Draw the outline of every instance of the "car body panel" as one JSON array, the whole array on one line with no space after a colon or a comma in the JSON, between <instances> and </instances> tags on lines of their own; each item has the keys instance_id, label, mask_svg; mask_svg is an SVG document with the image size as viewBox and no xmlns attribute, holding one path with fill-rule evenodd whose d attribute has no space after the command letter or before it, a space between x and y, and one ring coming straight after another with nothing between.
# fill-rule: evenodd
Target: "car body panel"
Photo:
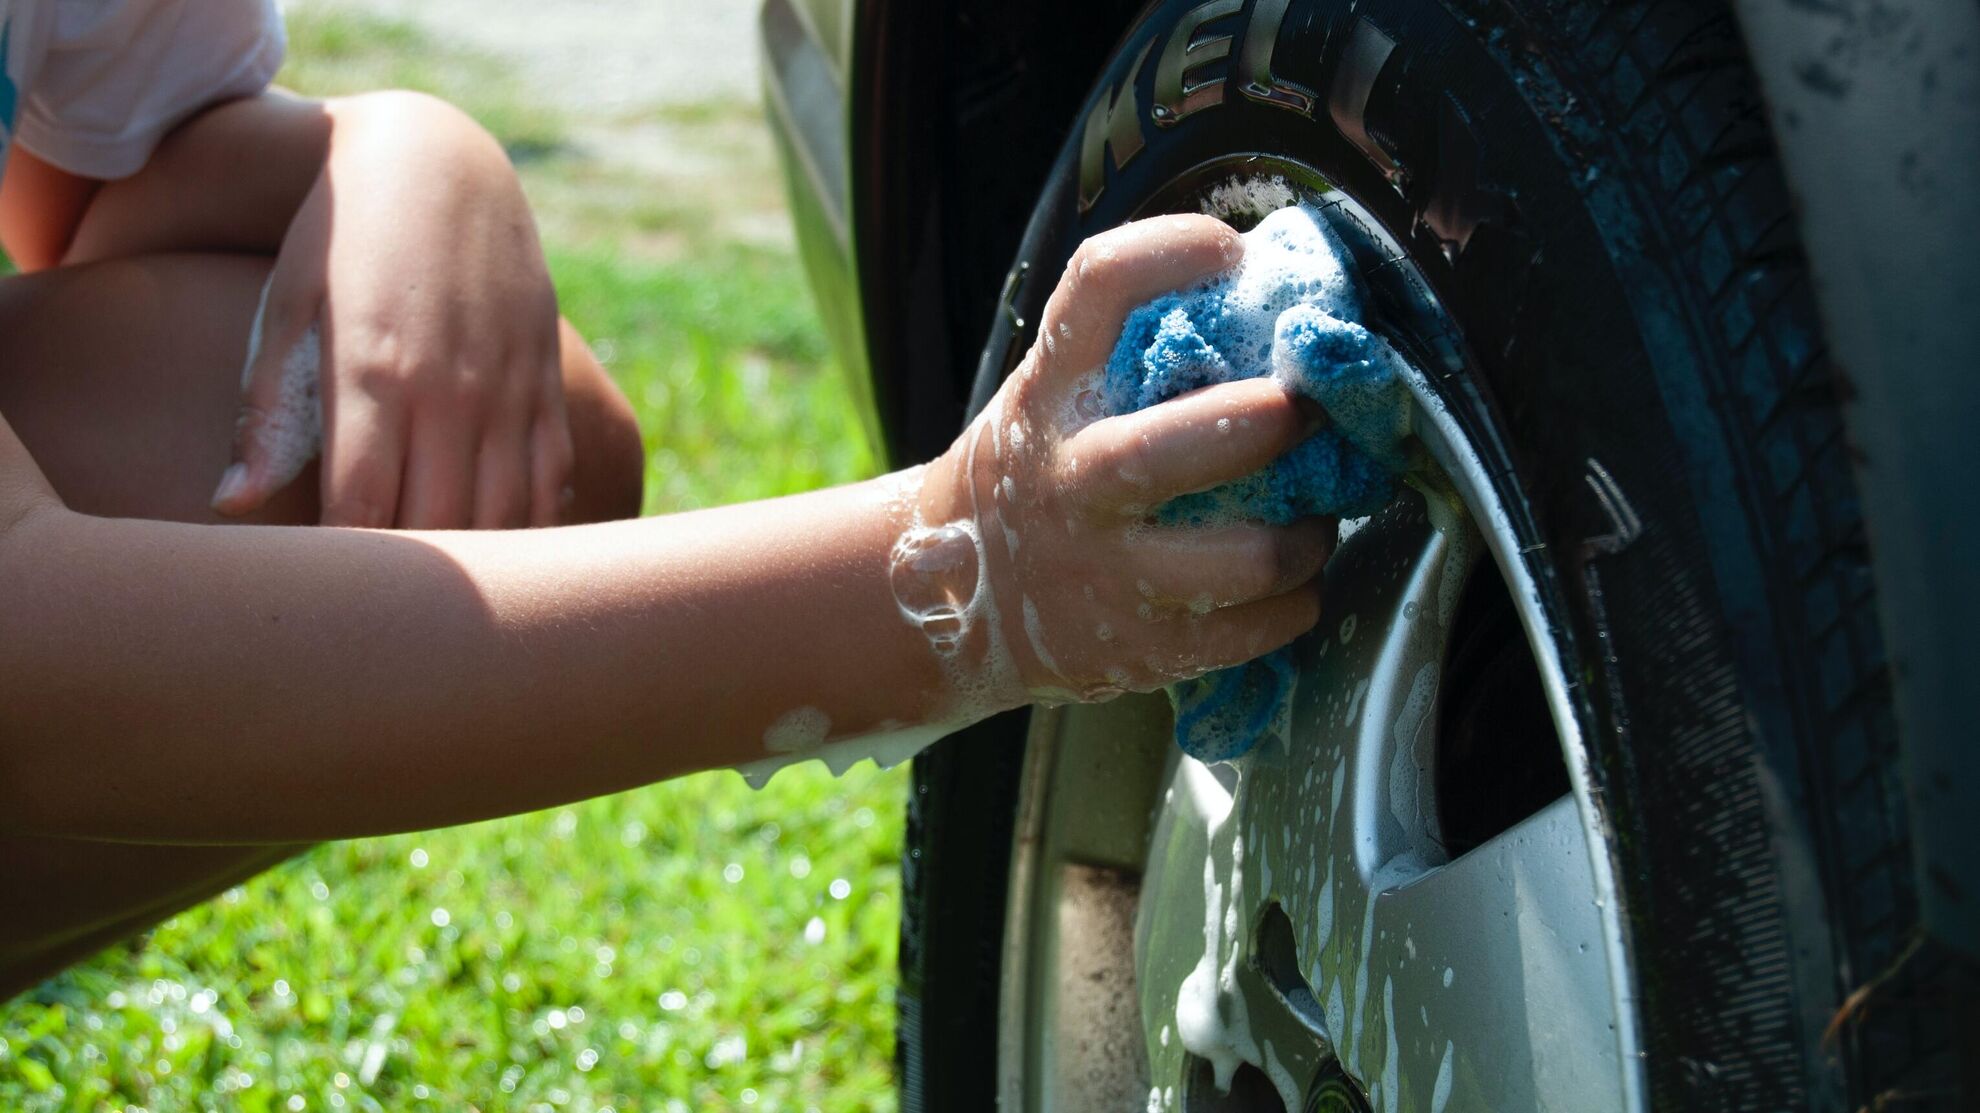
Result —
<instances>
[{"instance_id":1,"label":"car body panel","mask_svg":"<svg viewBox=\"0 0 1980 1113\"><path fill-rule=\"evenodd\" d=\"M762 12L767 100L787 172L801 248L838 359L854 383L879 458L893 467L924 460L942 450L962 422L982 337L1036 194L1092 78L1141 0L1091 0L1069 8L1032 0L952 0L939 4L891 0L765 0ZM837 104L836 119L821 105Z\"/></svg>"},{"instance_id":2,"label":"car body panel","mask_svg":"<svg viewBox=\"0 0 1980 1113\"><path fill-rule=\"evenodd\" d=\"M1769 104L1779 154L1800 202L1803 237L1833 358L1846 382L1845 420L1854 449L1899 728L1924 924L1932 936L1980 958L1980 857L1971 852L1980 798L1980 747L1970 699L1980 633L1980 516L1970 510L1980 485L1980 456L1972 448L1980 417L1980 259L1971 236L1980 217L1980 4L1917 0L1807 4L1786 0L1735 0Z\"/></svg>"},{"instance_id":3,"label":"car body panel","mask_svg":"<svg viewBox=\"0 0 1980 1113\"><path fill-rule=\"evenodd\" d=\"M852 72L851 21L855 0L765 0L759 21L763 58L764 92L772 134L784 173L800 254L837 362L852 389L869 444L876 448L884 442L869 369L851 229L850 177L847 171L847 76Z\"/></svg>"}]
</instances>

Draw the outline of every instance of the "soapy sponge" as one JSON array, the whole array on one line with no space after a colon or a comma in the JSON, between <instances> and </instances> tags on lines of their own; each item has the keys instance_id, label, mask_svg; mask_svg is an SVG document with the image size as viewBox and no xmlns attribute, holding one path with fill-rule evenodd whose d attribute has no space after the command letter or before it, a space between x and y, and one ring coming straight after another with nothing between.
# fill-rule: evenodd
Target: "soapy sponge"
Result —
<instances>
[{"instance_id":1,"label":"soapy sponge","mask_svg":"<svg viewBox=\"0 0 1980 1113\"><path fill-rule=\"evenodd\" d=\"M1159 520L1184 526L1253 519L1281 525L1308 516L1358 517L1374 513L1394 496L1399 475L1407 468L1408 395L1400 374L1403 364L1387 343L1359 324L1364 305L1341 244L1314 213L1300 206L1276 210L1245 235L1245 257L1235 270L1190 290L1164 295L1131 312L1104 371L1100 402L1108 414L1139 410L1207 385L1269 375L1324 407L1331 423L1263 471L1223 486L1174 499L1155 510ZM1282 649L1254 662L1170 687L1178 743L1185 752L1203 761L1231 760L1288 725L1295 673L1290 650Z\"/></svg>"}]
</instances>

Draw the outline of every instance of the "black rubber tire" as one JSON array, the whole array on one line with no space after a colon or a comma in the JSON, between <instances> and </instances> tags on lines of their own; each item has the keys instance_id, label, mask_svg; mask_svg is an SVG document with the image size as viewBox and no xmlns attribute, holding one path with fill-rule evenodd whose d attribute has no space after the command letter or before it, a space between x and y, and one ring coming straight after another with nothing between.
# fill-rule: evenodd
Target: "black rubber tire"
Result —
<instances>
[{"instance_id":1,"label":"black rubber tire","mask_svg":"<svg viewBox=\"0 0 1980 1113\"><path fill-rule=\"evenodd\" d=\"M1718 0L1593 3L1303 0L1155 4L1127 31L1045 184L984 353L977 407L1032 340L1028 328L1079 240L1132 217L1164 184L1205 163L1248 151L1298 158L1356 197L1406 246L1461 327L1484 381L1451 385L1463 420L1499 444L1512 502L1582 687L1573 692L1612 827L1641 999L1651 1109L1752 1110L1964 1107L1953 1073L1940 957L1914 948L1916 910L1887 673L1834 372L1826 358L1792 211L1736 24ZM916 763L904 900L900 1055L904 1109L955 1111L994 1107L997 977L1022 718L932 750ZM1197 33L1233 36L1227 56L1189 74L1193 82L1225 78L1221 100L1165 127L1150 117L1158 61L1177 26L1206 7L1222 11ZM1079 204L1082 125L1132 74L1140 148L1112 151L1089 208ZM1270 74L1311 112L1245 95L1237 60L1278 10ZM1618 529L1587 478L1597 460L1643 527L1625 546L1590 544ZM1359 114L1349 59L1378 55Z\"/></svg>"}]
</instances>

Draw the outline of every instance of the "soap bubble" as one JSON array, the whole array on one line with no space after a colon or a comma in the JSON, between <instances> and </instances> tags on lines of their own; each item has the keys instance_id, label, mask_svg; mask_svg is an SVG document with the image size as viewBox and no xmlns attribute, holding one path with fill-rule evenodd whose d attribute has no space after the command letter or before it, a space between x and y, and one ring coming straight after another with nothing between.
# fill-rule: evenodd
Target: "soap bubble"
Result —
<instances>
[{"instance_id":1,"label":"soap bubble","mask_svg":"<svg viewBox=\"0 0 1980 1113\"><path fill-rule=\"evenodd\" d=\"M981 548L973 523L954 522L935 527L918 527L903 534L894 547L890 563L890 585L902 615L921 629L938 652L953 653L969 630L980 579Z\"/></svg>"}]
</instances>

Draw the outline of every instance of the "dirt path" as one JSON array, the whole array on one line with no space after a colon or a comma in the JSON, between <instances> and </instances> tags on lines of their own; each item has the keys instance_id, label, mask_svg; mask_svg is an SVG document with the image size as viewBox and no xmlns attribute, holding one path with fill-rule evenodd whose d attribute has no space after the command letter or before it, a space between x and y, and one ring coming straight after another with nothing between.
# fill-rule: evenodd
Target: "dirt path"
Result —
<instances>
[{"instance_id":1,"label":"dirt path","mask_svg":"<svg viewBox=\"0 0 1980 1113\"><path fill-rule=\"evenodd\" d=\"M440 36L484 52L517 60L523 84L576 114L607 114L654 106L759 97L755 0L333 0L334 5L376 12L415 23Z\"/></svg>"},{"instance_id":2,"label":"dirt path","mask_svg":"<svg viewBox=\"0 0 1980 1113\"><path fill-rule=\"evenodd\" d=\"M759 0L351 0L285 0L285 6L340 9L412 23L438 46L460 48L508 67L525 96L556 112L565 130L556 158L523 170L546 233L574 242L606 236L635 255L676 257L682 249L684 223L698 224L721 238L777 247L792 243L780 176L761 115L756 19ZM665 228L642 227L624 216L655 198L683 213Z\"/></svg>"}]
</instances>

